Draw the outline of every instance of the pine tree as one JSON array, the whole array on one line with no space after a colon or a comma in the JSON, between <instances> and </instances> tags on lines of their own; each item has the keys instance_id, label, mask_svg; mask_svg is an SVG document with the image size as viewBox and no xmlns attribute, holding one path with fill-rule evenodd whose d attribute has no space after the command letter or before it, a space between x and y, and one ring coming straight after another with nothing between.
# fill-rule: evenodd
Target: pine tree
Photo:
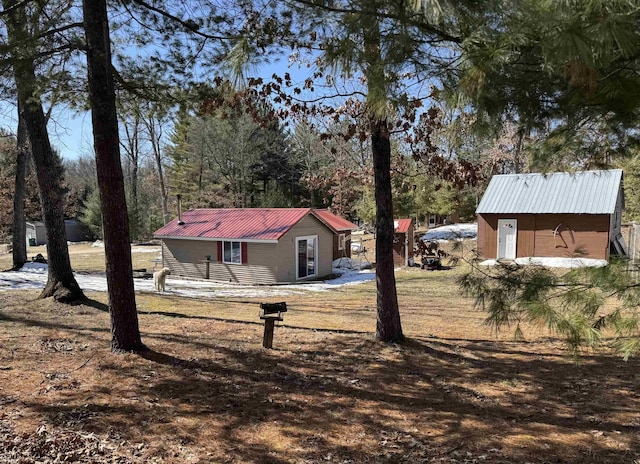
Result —
<instances>
[{"instance_id":1,"label":"pine tree","mask_svg":"<svg viewBox=\"0 0 640 464\"><path fill-rule=\"evenodd\" d=\"M332 109L310 101L304 105L303 90L314 90L314 79L310 77L301 88L293 88L294 97L283 95L281 83L289 80L286 76L271 85L270 89L276 92L280 101L291 101L292 111L302 110L317 115L329 115L336 121L353 116L355 122L345 135L369 140L372 153L375 184L376 222L377 323L376 339L389 342L400 341L404 338L401 327L393 267L393 209L390 171L392 133L399 128L408 132L418 114L416 110L423 95L411 95L411 80L419 86L421 81L434 78L456 59L455 49L462 40L460 27L474 27L470 23L462 20L467 7L463 4L457 10L448 2L429 2L418 5L414 2L384 2L376 0L348 0L330 3L311 0L298 0L293 2L292 18L300 18L292 30L298 32L297 49L303 51L306 47L322 50L322 54L313 62L320 63L314 77L325 79L327 87L337 88L336 84L342 79L364 83L343 92L337 92L338 102ZM426 126L433 118L421 119ZM432 144L424 143L425 147L432 148Z\"/></svg>"},{"instance_id":2,"label":"pine tree","mask_svg":"<svg viewBox=\"0 0 640 464\"><path fill-rule=\"evenodd\" d=\"M106 272L108 285L112 340L111 347L113 351L135 351L144 349L140 335L137 314L133 281L130 241L124 183L119 151L118 121L116 111L116 99L111 60L109 29L106 0L83 0L84 27L87 45L87 53L89 100L91 105L96 167L101 200L105 248Z\"/></svg>"},{"instance_id":3,"label":"pine tree","mask_svg":"<svg viewBox=\"0 0 640 464\"><path fill-rule=\"evenodd\" d=\"M3 5L6 12L5 23L7 31L9 53L17 90L19 108L28 134L37 175L43 211L43 216L47 231L48 281L40 296L42 298L53 296L57 300L63 302L74 302L85 298L73 275L68 252L64 222L63 202L65 194L62 184L63 170L60 158L52 149L47 130L47 121L42 106L40 83L36 74L35 60L40 53L37 47L37 38L32 36L27 29L27 15L25 3L12 0L5 0Z\"/></svg>"}]
</instances>

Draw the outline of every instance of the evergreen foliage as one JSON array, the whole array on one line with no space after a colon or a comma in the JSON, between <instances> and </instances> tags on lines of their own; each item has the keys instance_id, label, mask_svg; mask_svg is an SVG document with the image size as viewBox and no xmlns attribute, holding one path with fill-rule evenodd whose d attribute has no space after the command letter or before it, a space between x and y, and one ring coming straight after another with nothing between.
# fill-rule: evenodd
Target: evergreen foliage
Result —
<instances>
[{"instance_id":1,"label":"evergreen foliage","mask_svg":"<svg viewBox=\"0 0 640 464\"><path fill-rule=\"evenodd\" d=\"M621 164L624 172L624 183L625 205L623 213L623 219L628 222L634 221L636 222L640 222L640 156L636 153L628 159L623 161Z\"/></svg>"},{"instance_id":2,"label":"evergreen foliage","mask_svg":"<svg viewBox=\"0 0 640 464\"><path fill-rule=\"evenodd\" d=\"M103 239L103 228L101 207L99 191L96 189L92 190L86 199L83 210L80 214L79 218L82 223L86 225L92 235L96 238Z\"/></svg>"},{"instance_id":3,"label":"evergreen foliage","mask_svg":"<svg viewBox=\"0 0 640 464\"><path fill-rule=\"evenodd\" d=\"M459 283L467 295L474 297L476 307L489 313L485 322L496 331L506 328L513 329L515 338L523 338L526 334L525 325L545 327L563 337L570 352L576 357L586 349L595 349L604 346L613 346L626 359L638 353L640 346L640 295L636 272L629 272L626 260L613 260L608 267L594 268L582 267L563 272L539 266L522 266L512 263L501 263L493 268L473 266L471 271L460 278Z\"/></svg>"},{"instance_id":4,"label":"evergreen foliage","mask_svg":"<svg viewBox=\"0 0 640 464\"><path fill-rule=\"evenodd\" d=\"M491 123L500 127L504 121L515 121L524 133L537 133L539 142L530 148L538 168L543 170L607 166L615 155L638 143L634 130L638 121L640 99L637 56L640 49L640 33L637 27L640 12L635 1L541 2L532 0L515 3L497 2L492 12L491 3L487 4L491 19L464 41L461 66L453 71L446 82L453 95L463 96L463 104L472 103L476 109L476 121L481 124Z\"/></svg>"},{"instance_id":5,"label":"evergreen foliage","mask_svg":"<svg viewBox=\"0 0 640 464\"><path fill-rule=\"evenodd\" d=\"M250 108L236 108L226 106L208 112L197 114L181 112L173 133L169 155L172 161L170 175L171 189L182 195L185 207L253 207L268 203L278 206L299 205L302 199L300 181L302 174L300 167L289 159L287 136L276 120L260 119L262 108L258 107L258 119L249 112Z\"/></svg>"}]
</instances>

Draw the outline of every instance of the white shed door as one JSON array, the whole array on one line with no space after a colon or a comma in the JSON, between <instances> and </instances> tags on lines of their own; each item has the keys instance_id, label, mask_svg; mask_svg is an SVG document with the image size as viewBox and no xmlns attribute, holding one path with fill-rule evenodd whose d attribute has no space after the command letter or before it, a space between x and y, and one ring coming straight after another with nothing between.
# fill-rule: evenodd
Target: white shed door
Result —
<instances>
[{"instance_id":1,"label":"white shed door","mask_svg":"<svg viewBox=\"0 0 640 464\"><path fill-rule=\"evenodd\" d=\"M517 219L498 219L498 236L497 259L515 259L516 257Z\"/></svg>"}]
</instances>

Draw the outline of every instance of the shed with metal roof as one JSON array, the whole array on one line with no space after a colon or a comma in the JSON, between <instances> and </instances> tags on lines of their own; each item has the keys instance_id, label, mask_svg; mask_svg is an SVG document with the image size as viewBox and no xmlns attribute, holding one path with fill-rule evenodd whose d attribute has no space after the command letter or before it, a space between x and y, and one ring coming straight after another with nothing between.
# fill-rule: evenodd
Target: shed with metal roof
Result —
<instances>
[{"instance_id":1,"label":"shed with metal roof","mask_svg":"<svg viewBox=\"0 0 640 464\"><path fill-rule=\"evenodd\" d=\"M162 266L170 268L173 275L247 284L268 284L300 281L323 277L331 273L336 237L349 235L355 225L325 210L316 210L309 208L231 208L227 209L192 209L179 214L177 218L155 232L154 237L162 239Z\"/></svg>"},{"instance_id":2,"label":"shed with metal roof","mask_svg":"<svg viewBox=\"0 0 640 464\"><path fill-rule=\"evenodd\" d=\"M394 220L394 237L393 250L394 264L397 266L409 266L413 260L414 236L414 227L413 220L409 218L410 219L398 219Z\"/></svg>"},{"instance_id":3,"label":"shed with metal roof","mask_svg":"<svg viewBox=\"0 0 640 464\"><path fill-rule=\"evenodd\" d=\"M578 257L608 260L611 253L627 254L621 233L621 221L624 198L622 186L623 174L621 169L573 172L539 173L497 175L492 178L476 210L478 221L478 254L484 258L509 259L532 257Z\"/></svg>"}]
</instances>

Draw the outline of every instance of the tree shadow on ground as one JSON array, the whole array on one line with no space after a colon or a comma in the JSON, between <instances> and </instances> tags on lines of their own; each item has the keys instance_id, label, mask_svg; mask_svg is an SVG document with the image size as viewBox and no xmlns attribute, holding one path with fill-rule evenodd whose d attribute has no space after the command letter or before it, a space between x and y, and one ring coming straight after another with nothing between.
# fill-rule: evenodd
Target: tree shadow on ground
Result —
<instances>
[{"instance_id":1,"label":"tree shadow on ground","mask_svg":"<svg viewBox=\"0 0 640 464\"><path fill-rule=\"evenodd\" d=\"M478 429L498 433L535 435L538 430L551 427L565 434L591 430L595 425L588 415L605 412L596 410L582 411L575 408L573 417L560 412L560 406L568 397L557 396L558 388L540 392L538 401L545 406L542 411L512 406L528 404L525 397L521 402L516 398L505 404L458 382L461 375L475 379L472 383L505 375L518 376L521 382L537 381L550 371L549 361L515 362L495 359L478 362L417 342L395 348L400 359L378 363L378 368L371 367L372 351L389 349L373 342L351 339L332 341L325 348L305 352L294 357L273 356L270 352L237 350L217 346L223 362L204 359L188 359L151 350L139 354L143 360L166 367L172 374L140 387L138 395L176 403L182 416L197 419L212 415L225 418L217 436L230 449L238 450L237 459L259 462L291 462L296 459L321 460L330 455L343 461L363 459L358 444L333 444L344 424L358 424L366 440L388 440L391 436L396 442L387 452L386 459L416 460L437 457L478 435ZM247 443L247 431L273 426L288 430L288 440L295 442L297 451L273 456L273 445L259 440ZM561 383L580 380L583 376L592 377L609 359L595 359L589 369L560 362L555 371L562 372ZM439 432L427 437L394 419L396 415L412 419L416 426L426 418L439 423ZM598 430L607 433L620 432L633 434L638 428L613 421L597 424ZM614 462L621 457L606 447L595 449L592 444L589 452L598 456L597 462ZM548 443L531 444L529 452L546 453ZM181 430L188 436L199 436L198 426ZM590 395L601 389L600 383L593 383L584 394ZM123 433L135 424L114 423ZM463 364L471 365L471 372L461 374ZM379 405L370 409L360 410L362 404ZM619 408L632 410L638 404ZM432 367L426 368L422 361L429 361ZM518 460L518 455L502 457ZM588 462L579 457L575 462ZM142 408L138 414L148 415ZM429 440L435 436L437 444Z\"/></svg>"},{"instance_id":2,"label":"tree shadow on ground","mask_svg":"<svg viewBox=\"0 0 640 464\"><path fill-rule=\"evenodd\" d=\"M46 380L41 394L20 398L21 404L59 427L80 427L87 431L108 435L115 433L128 443L148 442L148 460L187 451L205 461L252 462L281 464L292 462L483 462L513 462L618 463L640 458L639 422L634 422L640 403L637 391L638 359L626 363L606 355L587 356L579 366L545 343L535 344L419 338L397 345L382 344L359 334L342 334L279 327L277 350L260 349L261 328L233 322L195 318L178 318L150 315L144 337L149 350L136 354L103 356L60 381ZM33 328L48 327L83 339L83 343L96 347L90 330L78 326L91 323L104 309L96 308L100 313L74 314L75 323L14 316L12 321ZM155 329L153 322L166 324ZM166 462L178 462L182 455Z\"/></svg>"}]
</instances>

